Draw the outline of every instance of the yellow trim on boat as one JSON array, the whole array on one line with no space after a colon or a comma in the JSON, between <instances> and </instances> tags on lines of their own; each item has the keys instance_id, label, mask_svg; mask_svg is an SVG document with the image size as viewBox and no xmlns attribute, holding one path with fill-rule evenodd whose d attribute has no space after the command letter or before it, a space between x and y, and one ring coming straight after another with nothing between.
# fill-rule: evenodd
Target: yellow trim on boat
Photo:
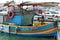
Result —
<instances>
[{"instance_id":1,"label":"yellow trim on boat","mask_svg":"<svg viewBox=\"0 0 60 40\"><path fill-rule=\"evenodd\" d=\"M50 24L54 24L52 23L48 23L42 24L38 22L34 22L33 24L37 27L40 26L44 26Z\"/></svg>"},{"instance_id":2,"label":"yellow trim on boat","mask_svg":"<svg viewBox=\"0 0 60 40\"><path fill-rule=\"evenodd\" d=\"M27 31L26 30L18 30L18 32L20 32L20 33L38 33L39 32L40 33L40 32L44 32L45 33L45 31L48 31L48 32L46 32L47 35L49 33L57 32L57 27L56 26L54 26L50 28L44 29L44 30L30 30L30 31L27 30ZM52 31L49 31L49 30L52 30ZM53 30L52 29L53 29Z\"/></svg>"},{"instance_id":3,"label":"yellow trim on boat","mask_svg":"<svg viewBox=\"0 0 60 40\"><path fill-rule=\"evenodd\" d=\"M29 28L29 26L22 26L19 28Z\"/></svg>"},{"instance_id":4,"label":"yellow trim on boat","mask_svg":"<svg viewBox=\"0 0 60 40\"><path fill-rule=\"evenodd\" d=\"M11 30L8 32L15 32L15 30Z\"/></svg>"}]
</instances>

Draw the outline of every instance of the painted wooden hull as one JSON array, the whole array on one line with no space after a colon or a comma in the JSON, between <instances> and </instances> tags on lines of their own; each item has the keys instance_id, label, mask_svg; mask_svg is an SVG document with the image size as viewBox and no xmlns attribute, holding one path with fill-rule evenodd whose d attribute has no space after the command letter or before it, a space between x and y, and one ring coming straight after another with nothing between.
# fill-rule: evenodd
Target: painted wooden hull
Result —
<instances>
[{"instance_id":1,"label":"painted wooden hull","mask_svg":"<svg viewBox=\"0 0 60 40\"><path fill-rule=\"evenodd\" d=\"M8 30L9 29L7 32L3 31L4 33L17 34L17 35L30 36L57 36L57 26L53 23L48 24L43 26L36 27L36 28L32 30L30 27L26 26L25 25L25 29L24 26L20 26L17 28L14 26L9 26ZM6 26L8 25L5 25L6 28L8 28ZM2 33L2 30L0 30L1 31ZM5 29L5 30L6 30L6 29Z\"/></svg>"}]
</instances>

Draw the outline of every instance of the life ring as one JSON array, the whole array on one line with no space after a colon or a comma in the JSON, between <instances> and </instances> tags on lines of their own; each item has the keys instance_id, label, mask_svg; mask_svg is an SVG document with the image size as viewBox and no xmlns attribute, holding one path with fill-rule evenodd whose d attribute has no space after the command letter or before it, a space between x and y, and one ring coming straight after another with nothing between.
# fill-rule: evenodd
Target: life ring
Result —
<instances>
[{"instance_id":1,"label":"life ring","mask_svg":"<svg viewBox=\"0 0 60 40\"><path fill-rule=\"evenodd\" d=\"M12 12L8 12L8 16L9 18L13 18L14 14L14 11L10 11Z\"/></svg>"}]
</instances>

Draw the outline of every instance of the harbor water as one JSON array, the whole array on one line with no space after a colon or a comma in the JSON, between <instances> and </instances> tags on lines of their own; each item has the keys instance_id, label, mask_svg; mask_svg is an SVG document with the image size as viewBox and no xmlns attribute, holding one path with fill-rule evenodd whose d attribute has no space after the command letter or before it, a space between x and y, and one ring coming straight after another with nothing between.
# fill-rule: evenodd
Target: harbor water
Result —
<instances>
[{"instance_id":1,"label":"harbor water","mask_svg":"<svg viewBox=\"0 0 60 40\"><path fill-rule=\"evenodd\" d=\"M38 37L26 36L21 36L12 34L0 33L0 40L57 40L53 37L45 37L47 36L43 37Z\"/></svg>"}]
</instances>

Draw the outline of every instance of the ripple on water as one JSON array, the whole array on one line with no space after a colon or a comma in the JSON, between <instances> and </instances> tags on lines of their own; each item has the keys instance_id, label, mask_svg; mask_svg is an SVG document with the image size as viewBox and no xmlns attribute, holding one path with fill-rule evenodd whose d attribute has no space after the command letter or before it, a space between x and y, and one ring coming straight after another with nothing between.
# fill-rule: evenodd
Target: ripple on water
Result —
<instances>
[{"instance_id":1,"label":"ripple on water","mask_svg":"<svg viewBox=\"0 0 60 40\"><path fill-rule=\"evenodd\" d=\"M54 38L50 38L44 37L34 37L22 36L14 35L12 34L0 33L0 40L56 40Z\"/></svg>"}]
</instances>

